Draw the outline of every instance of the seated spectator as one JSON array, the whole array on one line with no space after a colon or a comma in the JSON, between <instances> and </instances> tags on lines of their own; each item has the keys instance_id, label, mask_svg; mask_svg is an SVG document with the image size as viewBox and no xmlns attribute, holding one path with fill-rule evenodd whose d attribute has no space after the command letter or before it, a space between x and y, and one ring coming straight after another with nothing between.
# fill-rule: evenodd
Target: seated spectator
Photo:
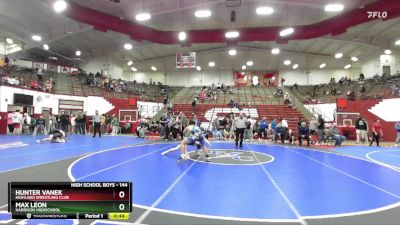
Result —
<instances>
[{"instance_id":1,"label":"seated spectator","mask_svg":"<svg viewBox=\"0 0 400 225\"><path fill-rule=\"evenodd\" d=\"M47 92L51 93L52 91L52 84L49 80L45 82L44 85L44 91Z\"/></svg>"},{"instance_id":2,"label":"seated spectator","mask_svg":"<svg viewBox=\"0 0 400 225\"><path fill-rule=\"evenodd\" d=\"M302 122L300 127L299 128L299 132L298 136L299 142L300 147L302 144L302 140L307 140L307 146L310 146L310 133L309 129L306 125L306 122ZM315 117L314 118L315 120Z\"/></svg>"},{"instance_id":3,"label":"seated spectator","mask_svg":"<svg viewBox=\"0 0 400 225\"><path fill-rule=\"evenodd\" d=\"M229 102L228 105L232 108L238 107L237 106L237 105L233 98L234 97L232 97Z\"/></svg>"},{"instance_id":4,"label":"seated spectator","mask_svg":"<svg viewBox=\"0 0 400 225\"><path fill-rule=\"evenodd\" d=\"M341 85L343 85L344 84L346 79L344 78L346 77L341 77L341 78L338 83Z\"/></svg>"},{"instance_id":5,"label":"seated spectator","mask_svg":"<svg viewBox=\"0 0 400 225\"><path fill-rule=\"evenodd\" d=\"M278 89L275 94L275 96L283 96L284 94L282 89Z\"/></svg>"},{"instance_id":6,"label":"seated spectator","mask_svg":"<svg viewBox=\"0 0 400 225\"><path fill-rule=\"evenodd\" d=\"M286 128L282 127L282 125L280 121L276 126L274 134L275 133L274 139L276 143L279 140L281 140L281 143L284 143L285 141L286 131L285 133L285 129Z\"/></svg>"},{"instance_id":7,"label":"seated spectator","mask_svg":"<svg viewBox=\"0 0 400 225\"><path fill-rule=\"evenodd\" d=\"M20 78L19 81L19 85L22 87L26 87L26 85L23 78Z\"/></svg>"},{"instance_id":8,"label":"seated spectator","mask_svg":"<svg viewBox=\"0 0 400 225\"><path fill-rule=\"evenodd\" d=\"M131 133L131 124L129 119L124 125L121 130L121 133L127 134Z\"/></svg>"},{"instance_id":9,"label":"seated spectator","mask_svg":"<svg viewBox=\"0 0 400 225\"><path fill-rule=\"evenodd\" d=\"M335 123L333 123L329 130L329 132L328 132L330 137L336 141L335 144L335 146L340 146L346 139L345 137L339 134L339 129L338 131L337 124Z\"/></svg>"},{"instance_id":10,"label":"seated spectator","mask_svg":"<svg viewBox=\"0 0 400 225\"><path fill-rule=\"evenodd\" d=\"M12 78L8 78L7 82L9 83L7 84L18 86L20 83L18 79L14 76Z\"/></svg>"},{"instance_id":11,"label":"seated spectator","mask_svg":"<svg viewBox=\"0 0 400 225\"><path fill-rule=\"evenodd\" d=\"M360 73L358 80L361 81L363 81L365 78L364 74L362 73Z\"/></svg>"},{"instance_id":12,"label":"seated spectator","mask_svg":"<svg viewBox=\"0 0 400 225\"><path fill-rule=\"evenodd\" d=\"M298 87L298 85L299 84L295 83L294 84L292 87L292 89L296 89L297 91Z\"/></svg>"},{"instance_id":13,"label":"seated spectator","mask_svg":"<svg viewBox=\"0 0 400 225\"><path fill-rule=\"evenodd\" d=\"M288 140L290 144L294 144L295 142L295 137L293 132L292 129L289 129L287 137L287 141Z\"/></svg>"},{"instance_id":14,"label":"seated spectator","mask_svg":"<svg viewBox=\"0 0 400 225\"><path fill-rule=\"evenodd\" d=\"M333 76L330 80L329 84L335 84L336 82L335 78Z\"/></svg>"},{"instance_id":15,"label":"seated spectator","mask_svg":"<svg viewBox=\"0 0 400 225\"><path fill-rule=\"evenodd\" d=\"M365 93L366 91L366 89L364 85L361 85L361 90L360 91L361 93Z\"/></svg>"},{"instance_id":16,"label":"seated spectator","mask_svg":"<svg viewBox=\"0 0 400 225\"><path fill-rule=\"evenodd\" d=\"M336 87L333 87L330 92L329 94L332 95L336 95L337 91Z\"/></svg>"},{"instance_id":17,"label":"seated spectator","mask_svg":"<svg viewBox=\"0 0 400 225\"><path fill-rule=\"evenodd\" d=\"M290 104L291 101L290 100L289 94L286 92L284 95L284 104Z\"/></svg>"},{"instance_id":18,"label":"seated spectator","mask_svg":"<svg viewBox=\"0 0 400 225\"><path fill-rule=\"evenodd\" d=\"M32 89L41 90L41 88L38 81L36 80L34 81L32 81L30 86L31 86Z\"/></svg>"}]
</instances>

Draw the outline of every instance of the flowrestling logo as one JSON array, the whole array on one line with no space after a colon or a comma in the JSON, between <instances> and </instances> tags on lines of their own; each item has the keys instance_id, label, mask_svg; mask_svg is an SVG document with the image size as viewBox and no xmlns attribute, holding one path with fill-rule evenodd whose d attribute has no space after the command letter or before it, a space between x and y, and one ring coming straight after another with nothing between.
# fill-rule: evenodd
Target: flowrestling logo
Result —
<instances>
[{"instance_id":1,"label":"flowrestling logo","mask_svg":"<svg viewBox=\"0 0 400 225\"><path fill-rule=\"evenodd\" d=\"M10 143L0 144L0 151L1 149L5 149L19 147L27 146L28 144L21 142L12 142Z\"/></svg>"},{"instance_id":2,"label":"flowrestling logo","mask_svg":"<svg viewBox=\"0 0 400 225\"><path fill-rule=\"evenodd\" d=\"M371 19L375 19L377 18L382 19L386 19L388 17L388 13L385 11L367 11L368 18Z\"/></svg>"}]
</instances>

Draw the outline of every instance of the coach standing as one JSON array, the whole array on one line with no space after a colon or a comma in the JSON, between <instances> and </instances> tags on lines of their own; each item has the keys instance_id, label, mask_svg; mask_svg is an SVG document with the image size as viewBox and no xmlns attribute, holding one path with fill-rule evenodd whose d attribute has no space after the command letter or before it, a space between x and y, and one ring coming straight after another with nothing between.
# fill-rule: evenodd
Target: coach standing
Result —
<instances>
[{"instance_id":1,"label":"coach standing","mask_svg":"<svg viewBox=\"0 0 400 225\"><path fill-rule=\"evenodd\" d=\"M92 119L93 123L94 130L94 134L93 137L97 136L96 135L96 132L100 133L99 134L100 139L101 137L101 128L100 130L102 120L101 115L99 115L98 109L97 111L96 109L95 114Z\"/></svg>"},{"instance_id":2,"label":"coach standing","mask_svg":"<svg viewBox=\"0 0 400 225\"><path fill-rule=\"evenodd\" d=\"M245 118L244 117L242 113L241 113L237 119L235 120L234 125L236 136L235 142L235 146L238 147L238 142L240 143L239 147L242 148L242 147L244 132L246 125L247 119ZM240 137L240 142L239 140Z\"/></svg>"}]
</instances>

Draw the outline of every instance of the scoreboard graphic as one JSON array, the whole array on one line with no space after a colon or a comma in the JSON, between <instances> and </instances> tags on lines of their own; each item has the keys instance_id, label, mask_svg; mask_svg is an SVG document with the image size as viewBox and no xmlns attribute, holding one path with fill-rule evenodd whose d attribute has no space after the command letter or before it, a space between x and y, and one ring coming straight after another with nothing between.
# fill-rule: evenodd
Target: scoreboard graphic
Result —
<instances>
[{"instance_id":1,"label":"scoreboard graphic","mask_svg":"<svg viewBox=\"0 0 400 225\"><path fill-rule=\"evenodd\" d=\"M196 52L180 52L176 53L176 67L179 68L196 68Z\"/></svg>"},{"instance_id":2,"label":"scoreboard graphic","mask_svg":"<svg viewBox=\"0 0 400 225\"><path fill-rule=\"evenodd\" d=\"M132 186L131 182L34 182L10 182L8 185L8 211L11 212L12 219L107 219L124 220L129 218L130 211L132 213Z\"/></svg>"}]
</instances>

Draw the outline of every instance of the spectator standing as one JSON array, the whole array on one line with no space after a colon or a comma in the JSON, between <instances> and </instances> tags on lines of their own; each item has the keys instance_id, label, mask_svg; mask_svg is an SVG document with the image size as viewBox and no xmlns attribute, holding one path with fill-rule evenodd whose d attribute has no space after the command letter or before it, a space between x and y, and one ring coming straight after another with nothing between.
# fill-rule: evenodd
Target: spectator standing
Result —
<instances>
[{"instance_id":1,"label":"spectator standing","mask_svg":"<svg viewBox=\"0 0 400 225\"><path fill-rule=\"evenodd\" d=\"M164 112L164 113L160 120L161 127L160 128L160 135L162 139L167 140L169 139L169 126L168 128L169 120L170 120L169 116L167 112Z\"/></svg>"},{"instance_id":2,"label":"spectator standing","mask_svg":"<svg viewBox=\"0 0 400 225\"><path fill-rule=\"evenodd\" d=\"M194 98L191 104L192 104L192 113L196 113L196 107L197 103L196 102L196 98Z\"/></svg>"},{"instance_id":3,"label":"spectator standing","mask_svg":"<svg viewBox=\"0 0 400 225\"><path fill-rule=\"evenodd\" d=\"M10 135L11 134L15 133L14 132L13 119L13 113L8 113L7 118L7 123Z\"/></svg>"},{"instance_id":4,"label":"spectator standing","mask_svg":"<svg viewBox=\"0 0 400 225\"><path fill-rule=\"evenodd\" d=\"M242 148L243 139L244 133L245 127L246 129L246 124L247 120L242 113L241 113L238 118L234 121L235 132L236 136L235 141L235 146L238 147L238 142L240 143L239 147ZM217 87L218 89L218 86Z\"/></svg>"},{"instance_id":5,"label":"spectator standing","mask_svg":"<svg viewBox=\"0 0 400 225\"><path fill-rule=\"evenodd\" d=\"M378 147L379 145L379 140L382 135L383 137L383 132L382 127L380 123L380 120L379 119L373 124L372 129L372 139L369 146L373 146L372 145L374 141L375 140L377 144Z\"/></svg>"},{"instance_id":6,"label":"spectator standing","mask_svg":"<svg viewBox=\"0 0 400 225\"><path fill-rule=\"evenodd\" d=\"M52 114L51 116L50 114L49 121L49 125L50 131L54 131L56 129L57 121L56 116Z\"/></svg>"},{"instance_id":7,"label":"spectator standing","mask_svg":"<svg viewBox=\"0 0 400 225\"><path fill-rule=\"evenodd\" d=\"M395 123L395 128L397 132L397 136L396 140L395 147L398 147L400 143L400 121L399 121Z\"/></svg>"},{"instance_id":8,"label":"spectator standing","mask_svg":"<svg viewBox=\"0 0 400 225\"><path fill-rule=\"evenodd\" d=\"M314 116L313 116L309 124L309 128L310 138L311 144L315 144L317 142L318 138L317 133L318 121L316 117Z\"/></svg>"},{"instance_id":9,"label":"spectator standing","mask_svg":"<svg viewBox=\"0 0 400 225\"><path fill-rule=\"evenodd\" d=\"M23 121L23 117L21 113L20 114L20 110L15 110L17 111L13 113L13 129L14 127L13 133L16 134L21 134Z\"/></svg>"},{"instance_id":10,"label":"spectator standing","mask_svg":"<svg viewBox=\"0 0 400 225\"><path fill-rule=\"evenodd\" d=\"M117 118L115 114L113 114L112 119L113 117L111 124L112 122L112 135L114 136L118 134L119 126L119 121L120 123L118 116Z\"/></svg>"},{"instance_id":11,"label":"spectator standing","mask_svg":"<svg viewBox=\"0 0 400 225\"><path fill-rule=\"evenodd\" d=\"M36 121L36 125L35 129L33 133L33 136L37 136L35 135L40 132L42 134L46 135L45 130L45 120L42 114Z\"/></svg>"},{"instance_id":12,"label":"spectator standing","mask_svg":"<svg viewBox=\"0 0 400 225\"><path fill-rule=\"evenodd\" d=\"M325 123L324 119L323 119L321 114L319 115L318 116L318 125L317 127L318 131L317 131L319 143L325 142L324 141L324 137L325 127Z\"/></svg>"},{"instance_id":13,"label":"spectator standing","mask_svg":"<svg viewBox=\"0 0 400 225\"><path fill-rule=\"evenodd\" d=\"M283 118L280 118L281 124L283 129L283 133L282 134L284 139L286 139L287 134L289 129L287 120Z\"/></svg>"},{"instance_id":14,"label":"spectator standing","mask_svg":"<svg viewBox=\"0 0 400 225\"><path fill-rule=\"evenodd\" d=\"M330 137L336 141L335 144L335 146L340 146L346 139L345 137L339 134L339 129L338 131L337 124L335 123L333 123L329 130L329 133Z\"/></svg>"},{"instance_id":15,"label":"spectator standing","mask_svg":"<svg viewBox=\"0 0 400 225\"><path fill-rule=\"evenodd\" d=\"M250 120L250 117L248 117L246 122L245 125L244 139L249 141L251 144L253 140L253 128L252 124Z\"/></svg>"},{"instance_id":16,"label":"spectator standing","mask_svg":"<svg viewBox=\"0 0 400 225\"><path fill-rule=\"evenodd\" d=\"M277 125L276 123L276 119L272 119L271 123L269 125L269 133L271 134L269 134L271 137L271 141L274 141L275 140L276 142L275 135Z\"/></svg>"},{"instance_id":17,"label":"spectator standing","mask_svg":"<svg viewBox=\"0 0 400 225\"><path fill-rule=\"evenodd\" d=\"M188 126L189 122L187 118L184 113L181 112L181 117L180 115L182 124L182 130Z\"/></svg>"},{"instance_id":18,"label":"spectator standing","mask_svg":"<svg viewBox=\"0 0 400 225\"><path fill-rule=\"evenodd\" d=\"M100 116L98 110L96 110L95 112L95 116L94 114L92 118L93 127L94 131L93 138L95 138L97 131L99 134L99 138L101 138L101 114Z\"/></svg>"},{"instance_id":19,"label":"spectator standing","mask_svg":"<svg viewBox=\"0 0 400 225\"><path fill-rule=\"evenodd\" d=\"M42 81L43 79L43 70L40 66L37 71L37 76L39 81Z\"/></svg>"},{"instance_id":20,"label":"spectator standing","mask_svg":"<svg viewBox=\"0 0 400 225\"><path fill-rule=\"evenodd\" d=\"M359 144L362 139L366 142L368 141L367 130L368 132L368 124L366 120L361 116L360 116L356 119L355 123L356 133L356 143Z\"/></svg>"},{"instance_id":21,"label":"spectator standing","mask_svg":"<svg viewBox=\"0 0 400 225\"><path fill-rule=\"evenodd\" d=\"M75 134L77 133L76 124L77 115L73 114L71 117L71 133L75 133Z\"/></svg>"},{"instance_id":22,"label":"spectator standing","mask_svg":"<svg viewBox=\"0 0 400 225\"><path fill-rule=\"evenodd\" d=\"M68 127L69 123L69 117L66 112L65 110L61 116L60 115L61 130L62 130L66 133L68 133L69 129Z\"/></svg>"},{"instance_id":23,"label":"spectator standing","mask_svg":"<svg viewBox=\"0 0 400 225\"><path fill-rule=\"evenodd\" d=\"M263 139L265 140L267 139L266 130L268 126L268 125L266 117L263 117L259 122L259 133L258 131L259 140Z\"/></svg>"},{"instance_id":24,"label":"spectator standing","mask_svg":"<svg viewBox=\"0 0 400 225\"><path fill-rule=\"evenodd\" d=\"M27 132L25 133L30 134L31 121L31 117L27 114L29 113L24 113L23 122L24 126L23 124L23 133Z\"/></svg>"}]
</instances>

